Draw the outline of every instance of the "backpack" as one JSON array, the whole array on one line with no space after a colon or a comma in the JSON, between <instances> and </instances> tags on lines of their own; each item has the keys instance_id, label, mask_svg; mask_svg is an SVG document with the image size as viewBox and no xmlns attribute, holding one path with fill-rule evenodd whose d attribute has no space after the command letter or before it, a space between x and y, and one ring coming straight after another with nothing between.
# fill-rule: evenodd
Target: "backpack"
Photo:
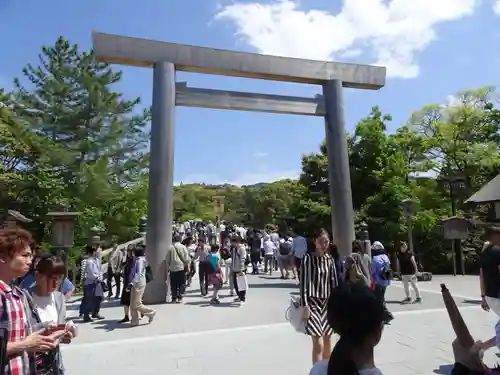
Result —
<instances>
[{"instance_id":1,"label":"backpack","mask_svg":"<svg viewBox=\"0 0 500 375\"><path fill-rule=\"evenodd\" d=\"M290 242L286 241L282 243L280 243L279 248L279 254L283 256L290 255L292 251L292 246Z\"/></svg>"},{"instance_id":2,"label":"backpack","mask_svg":"<svg viewBox=\"0 0 500 375\"><path fill-rule=\"evenodd\" d=\"M150 266L151 265L147 265L145 269L145 275L146 283L148 283L152 281L153 279L153 275L152 270Z\"/></svg>"},{"instance_id":3,"label":"backpack","mask_svg":"<svg viewBox=\"0 0 500 375\"><path fill-rule=\"evenodd\" d=\"M383 280L392 280L393 276L393 272L391 266L389 262L383 263L380 269L380 275Z\"/></svg>"},{"instance_id":4,"label":"backpack","mask_svg":"<svg viewBox=\"0 0 500 375\"><path fill-rule=\"evenodd\" d=\"M229 249L225 248L221 248L223 249L220 249L220 256L222 260L228 260L231 256Z\"/></svg>"}]
</instances>

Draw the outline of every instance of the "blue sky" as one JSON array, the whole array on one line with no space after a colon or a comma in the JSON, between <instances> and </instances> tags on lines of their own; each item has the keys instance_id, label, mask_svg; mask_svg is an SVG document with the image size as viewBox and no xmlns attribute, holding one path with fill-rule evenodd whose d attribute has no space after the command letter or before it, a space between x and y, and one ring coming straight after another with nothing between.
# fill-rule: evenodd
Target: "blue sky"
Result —
<instances>
[{"instance_id":1,"label":"blue sky","mask_svg":"<svg viewBox=\"0 0 500 375\"><path fill-rule=\"evenodd\" d=\"M20 76L22 66L29 62L35 63L41 46L51 44L61 35L85 49L91 48L91 30L202 46L310 58L386 65L388 69L387 85L379 91L345 90L345 105L347 129L352 130L358 120L369 113L372 106L377 105L393 116L392 131L405 122L411 113L428 103L445 102L449 96L461 90L500 83L500 55L497 47L500 41L500 2L495 0L343 0L302 0L298 2L287 0L144 0L140 1L108 0L65 1L3 0L0 4L0 31L3 55L0 61L0 87L10 88L13 77ZM224 182L247 184L296 176L300 171L300 159L302 154L316 151L324 133L324 126L321 118L188 108L178 108L176 121L175 182ZM320 90L313 86L180 73L177 81L188 81L190 86L302 96L312 96ZM151 71L147 69L116 67L124 71L124 77L118 88L128 97L140 96L145 106L151 102Z\"/></svg>"}]
</instances>

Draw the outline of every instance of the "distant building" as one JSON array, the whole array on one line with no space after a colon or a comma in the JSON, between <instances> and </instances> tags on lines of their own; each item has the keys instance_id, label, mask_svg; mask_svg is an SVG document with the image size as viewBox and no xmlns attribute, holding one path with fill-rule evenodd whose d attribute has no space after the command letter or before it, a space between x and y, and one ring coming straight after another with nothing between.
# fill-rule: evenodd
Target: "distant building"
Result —
<instances>
[{"instance_id":1,"label":"distant building","mask_svg":"<svg viewBox=\"0 0 500 375\"><path fill-rule=\"evenodd\" d=\"M15 210L2 210L0 213L0 229L9 229L22 228L26 224L32 222L32 219L29 219L19 212Z\"/></svg>"},{"instance_id":2,"label":"distant building","mask_svg":"<svg viewBox=\"0 0 500 375\"><path fill-rule=\"evenodd\" d=\"M497 223L500 222L500 174L499 174L468 199L467 198L466 203L471 203L477 205L487 205L489 209L488 212L488 221Z\"/></svg>"}]
</instances>

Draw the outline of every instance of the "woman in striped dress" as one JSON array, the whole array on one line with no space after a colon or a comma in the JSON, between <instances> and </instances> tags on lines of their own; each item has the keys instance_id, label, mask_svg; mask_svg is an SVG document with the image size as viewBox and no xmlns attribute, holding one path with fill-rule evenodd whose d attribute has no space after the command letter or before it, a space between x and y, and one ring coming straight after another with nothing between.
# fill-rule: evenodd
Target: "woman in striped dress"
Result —
<instances>
[{"instance_id":1,"label":"woman in striped dress","mask_svg":"<svg viewBox=\"0 0 500 375\"><path fill-rule=\"evenodd\" d=\"M300 295L306 321L306 334L312 337L312 362L313 364L323 359L328 359L332 351L331 338L333 331L327 320L327 302L332 290L337 286L337 276L334 258L329 252L330 244L330 239L328 234L324 229L320 229L313 237L315 250L305 255L301 266Z\"/></svg>"}]
</instances>

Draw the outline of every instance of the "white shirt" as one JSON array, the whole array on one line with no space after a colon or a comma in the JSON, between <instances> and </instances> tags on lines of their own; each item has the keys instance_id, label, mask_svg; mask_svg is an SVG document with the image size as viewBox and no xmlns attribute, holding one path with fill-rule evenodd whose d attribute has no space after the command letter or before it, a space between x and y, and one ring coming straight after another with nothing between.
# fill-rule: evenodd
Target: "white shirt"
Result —
<instances>
[{"instance_id":1,"label":"white shirt","mask_svg":"<svg viewBox=\"0 0 500 375\"><path fill-rule=\"evenodd\" d=\"M209 223L205 229L206 233L209 234L216 234L216 230L215 226L211 223Z\"/></svg>"},{"instance_id":2,"label":"white shirt","mask_svg":"<svg viewBox=\"0 0 500 375\"><path fill-rule=\"evenodd\" d=\"M246 239L246 230L242 227L237 227L236 230L242 239Z\"/></svg>"},{"instance_id":3,"label":"white shirt","mask_svg":"<svg viewBox=\"0 0 500 375\"><path fill-rule=\"evenodd\" d=\"M275 243L269 239L267 239L267 240L263 242L263 247L265 255L275 255L275 251L277 250Z\"/></svg>"},{"instance_id":4,"label":"white shirt","mask_svg":"<svg viewBox=\"0 0 500 375\"><path fill-rule=\"evenodd\" d=\"M45 323L46 322L57 323L61 320L59 317L60 314L65 317L66 313L65 303L62 299L56 303L56 298L60 298L59 295L63 297L63 295L59 292L54 292L47 296L39 296L34 293L32 295L33 301L36 307L38 313L42 322ZM62 311L57 311L57 305Z\"/></svg>"},{"instance_id":5,"label":"white shirt","mask_svg":"<svg viewBox=\"0 0 500 375\"><path fill-rule=\"evenodd\" d=\"M329 360L327 359L318 362L314 364L309 373L309 375L327 375L328 371L328 364ZM369 369L359 370L358 373L360 375L383 375L381 371L377 368L373 368Z\"/></svg>"},{"instance_id":6,"label":"white shirt","mask_svg":"<svg viewBox=\"0 0 500 375\"><path fill-rule=\"evenodd\" d=\"M294 254L294 256L300 259L304 257L308 250L307 241L304 237L300 236L296 236L293 240L292 246L292 250Z\"/></svg>"},{"instance_id":7,"label":"white shirt","mask_svg":"<svg viewBox=\"0 0 500 375\"><path fill-rule=\"evenodd\" d=\"M193 243L194 244L192 244L187 248L188 250L188 252L190 256L194 257L197 249L197 245Z\"/></svg>"},{"instance_id":8,"label":"white shirt","mask_svg":"<svg viewBox=\"0 0 500 375\"><path fill-rule=\"evenodd\" d=\"M276 243L279 243L280 238L278 234L279 233L273 232L269 235L271 240Z\"/></svg>"}]
</instances>

